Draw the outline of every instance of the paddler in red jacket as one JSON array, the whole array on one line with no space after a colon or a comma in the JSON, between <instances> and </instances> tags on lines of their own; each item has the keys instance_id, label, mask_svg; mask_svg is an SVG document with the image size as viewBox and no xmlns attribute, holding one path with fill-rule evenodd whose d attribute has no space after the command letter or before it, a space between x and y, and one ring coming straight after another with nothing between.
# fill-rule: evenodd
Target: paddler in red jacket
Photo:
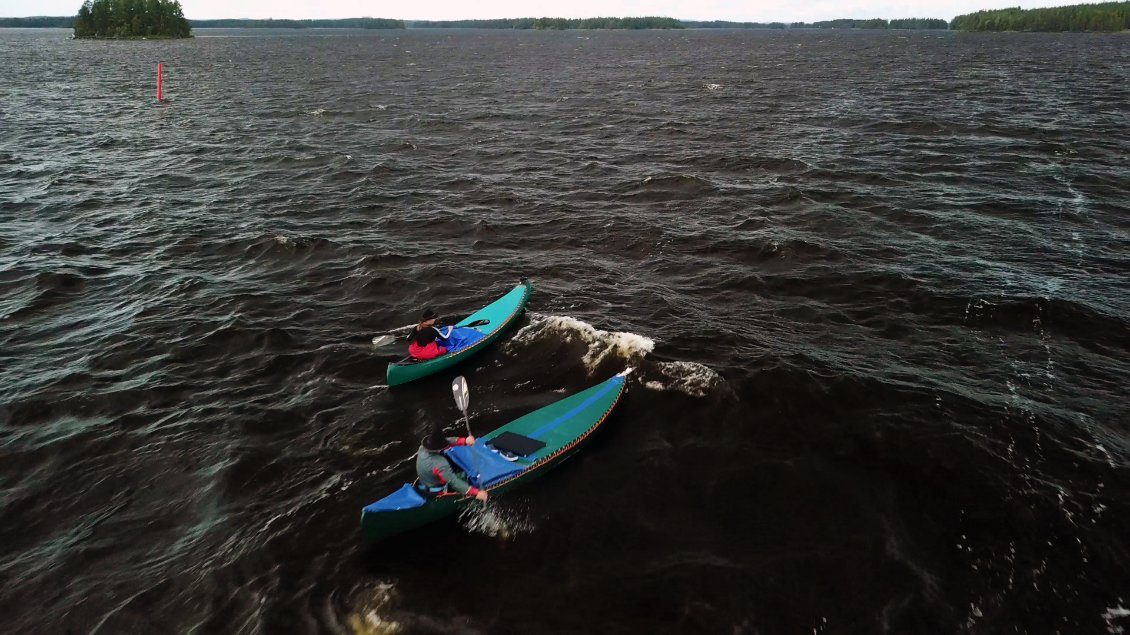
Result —
<instances>
[{"instance_id":1,"label":"paddler in red jacket","mask_svg":"<svg viewBox=\"0 0 1130 635\"><path fill-rule=\"evenodd\" d=\"M447 349L439 343L438 339L446 339L446 335L435 326L438 316L434 310L428 309L423 312L420 321L411 332L409 336L410 342L408 348L408 354L413 358L419 360L430 360L447 353ZM450 326L447 334L450 335Z\"/></svg>"}]
</instances>

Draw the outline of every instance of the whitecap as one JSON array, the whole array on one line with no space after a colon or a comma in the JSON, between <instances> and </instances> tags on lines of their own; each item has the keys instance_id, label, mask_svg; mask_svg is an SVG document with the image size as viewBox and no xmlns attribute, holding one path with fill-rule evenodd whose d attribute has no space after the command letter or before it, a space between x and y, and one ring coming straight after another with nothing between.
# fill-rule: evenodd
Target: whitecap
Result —
<instances>
[{"instance_id":1,"label":"whitecap","mask_svg":"<svg viewBox=\"0 0 1130 635\"><path fill-rule=\"evenodd\" d=\"M644 383L645 387L651 390L662 391L667 391L671 390L683 393L693 397L704 397L725 381L715 370L699 363L683 361L657 363L654 367L662 376L660 380L653 379Z\"/></svg>"},{"instance_id":2,"label":"whitecap","mask_svg":"<svg viewBox=\"0 0 1130 635\"><path fill-rule=\"evenodd\" d=\"M1125 632L1124 627L1115 623L1115 620L1130 617L1130 610L1120 606L1114 607L1108 607L1101 617L1107 625L1107 632L1113 634L1120 634Z\"/></svg>"},{"instance_id":3,"label":"whitecap","mask_svg":"<svg viewBox=\"0 0 1130 635\"><path fill-rule=\"evenodd\" d=\"M591 371L596 369L602 361L610 357L617 357L628 361L637 360L654 350L655 342L651 338L628 332L603 331L583 321L567 316L531 314L531 322L516 333L512 341L518 343L526 343L538 340L548 335L570 341L578 341L584 344L587 350L582 359L586 368Z\"/></svg>"}]
</instances>

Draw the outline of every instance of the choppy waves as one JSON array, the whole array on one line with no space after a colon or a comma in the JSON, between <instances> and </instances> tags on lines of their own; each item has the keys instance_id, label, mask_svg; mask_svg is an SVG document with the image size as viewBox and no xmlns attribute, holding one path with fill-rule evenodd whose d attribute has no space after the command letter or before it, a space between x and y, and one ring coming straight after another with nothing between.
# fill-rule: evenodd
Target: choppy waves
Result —
<instances>
[{"instance_id":1,"label":"choppy waves","mask_svg":"<svg viewBox=\"0 0 1130 635\"><path fill-rule=\"evenodd\" d=\"M795 32L540 33L456 31L200 34L190 42L69 42L62 31L0 31L0 94L0 515L0 631L585 632L593 627L634 632L1038 631L1117 632L1126 626L1128 509L1130 330L1126 38L1087 35ZM418 437L432 424L461 429L441 378L388 390L383 374L399 343L373 348L372 337L412 322L424 306L465 314L524 277L536 286L526 317L496 345L459 369L473 386L472 426L483 431L632 366L627 399L592 444L558 471L479 514L370 548L358 544L357 509L409 478ZM163 59L169 105L152 104L152 66Z\"/></svg>"}]
</instances>

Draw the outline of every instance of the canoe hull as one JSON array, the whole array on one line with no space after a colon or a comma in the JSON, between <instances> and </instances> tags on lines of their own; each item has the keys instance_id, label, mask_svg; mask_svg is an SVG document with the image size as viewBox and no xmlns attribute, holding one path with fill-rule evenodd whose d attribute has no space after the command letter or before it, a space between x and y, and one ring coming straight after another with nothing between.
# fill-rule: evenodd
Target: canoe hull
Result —
<instances>
[{"instance_id":1,"label":"canoe hull","mask_svg":"<svg viewBox=\"0 0 1130 635\"><path fill-rule=\"evenodd\" d=\"M543 433L551 442L545 448L534 455L522 471L485 489L494 497L530 482L566 460L590 441L594 432L601 427L621 400L626 388L625 378L621 375L527 415L480 437L481 442L486 443L503 432L529 432L534 425L540 430L551 426L552 435ZM363 509L361 521L363 538L368 542L374 542L430 523L444 517L460 513L469 506L480 504L475 499L452 493L445 493L419 507L394 511L369 512Z\"/></svg>"}]
</instances>

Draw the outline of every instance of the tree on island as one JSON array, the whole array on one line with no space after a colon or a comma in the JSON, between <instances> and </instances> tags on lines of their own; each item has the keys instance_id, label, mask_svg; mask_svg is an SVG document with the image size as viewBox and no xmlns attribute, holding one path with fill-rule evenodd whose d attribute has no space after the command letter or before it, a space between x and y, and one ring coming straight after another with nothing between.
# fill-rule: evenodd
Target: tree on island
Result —
<instances>
[{"instance_id":1,"label":"tree on island","mask_svg":"<svg viewBox=\"0 0 1130 635\"><path fill-rule=\"evenodd\" d=\"M191 29L178 0L85 0L74 21L74 38L184 38L191 37Z\"/></svg>"}]
</instances>

